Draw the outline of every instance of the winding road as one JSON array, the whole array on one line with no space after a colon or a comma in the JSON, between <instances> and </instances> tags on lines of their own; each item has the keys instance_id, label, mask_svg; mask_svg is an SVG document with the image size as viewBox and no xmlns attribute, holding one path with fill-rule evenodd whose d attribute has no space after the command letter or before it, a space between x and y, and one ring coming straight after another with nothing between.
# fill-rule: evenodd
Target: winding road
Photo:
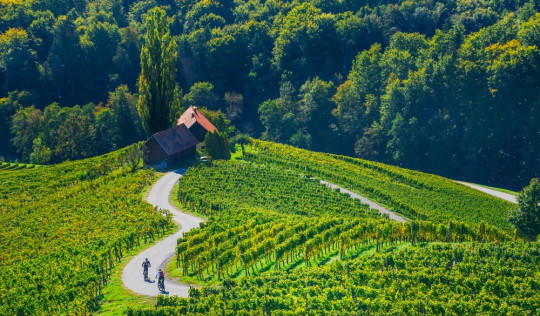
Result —
<instances>
[{"instance_id":1,"label":"winding road","mask_svg":"<svg viewBox=\"0 0 540 316\"><path fill-rule=\"evenodd\" d=\"M512 203L517 204L517 197L514 195L502 192L484 187L466 182L459 181L455 181L463 185L467 186L485 193L499 198L508 201Z\"/></svg>"},{"instance_id":2,"label":"winding road","mask_svg":"<svg viewBox=\"0 0 540 316\"><path fill-rule=\"evenodd\" d=\"M359 199L363 204L368 204L370 208L377 210L382 214L387 214L390 219L400 222L405 222L406 220L402 217L393 212L374 202L358 194L344 188L338 186L329 182L322 180L319 181L332 189L340 188L340 192L349 194L351 198L355 199Z\"/></svg>"},{"instance_id":3,"label":"winding road","mask_svg":"<svg viewBox=\"0 0 540 316\"><path fill-rule=\"evenodd\" d=\"M142 263L146 257L149 259L152 265L149 271L149 277L153 280L159 267L163 269L170 259L174 257L178 237L182 237L183 233L198 227L203 220L195 216L181 212L169 203L170 193L183 174L187 170L179 170L174 172L170 172L166 174L153 185L147 197L147 201L159 209L168 209L173 216L173 220L178 223L180 227L179 231L145 250L130 260L123 270L122 275L122 280L126 288L136 293L149 296L156 296L160 294L174 295L184 297L188 297L190 285L179 283L166 277L165 284L166 293L161 293L157 288L157 283L144 281L142 275ZM328 182L320 180L322 183L333 189L339 188L341 192L349 194L351 198L358 199L382 213L388 214L390 218L404 223L405 219L381 206L353 192Z\"/></svg>"},{"instance_id":4,"label":"winding road","mask_svg":"<svg viewBox=\"0 0 540 316\"><path fill-rule=\"evenodd\" d=\"M182 169L174 172L168 172L153 185L147 197L147 201L159 209L166 209L170 211L173 216L173 220L178 223L180 227L179 231L140 253L131 260L125 267L122 273L122 280L126 288L136 293L151 296L156 296L160 294L164 294L175 295L183 297L188 297L190 285L179 283L166 277L165 280L165 288L167 292L161 293L157 288L157 283L144 281L142 275L142 263L146 257L149 259L152 265L149 271L149 276L152 280L157 273L158 268L164 268L170 259L174 257L177 239L183 236L184 232L187 232L199 226L203 219L180 211L170 204L169 200L170 194L174 187L186 170ZM321 183L333 189L339 188L340 192L349 194L351 198L358 199L363 203L368 204L370 208L378 210L380 213L387 214L389 218L401 222L406 222L404 218L376 203L356 193L326 181L320 180ZM462 184L508 201L513 203L517 203L515 196L476 185L464 182L456 181Z\"/></svg>"},{"instance_id":5,"label":"winding road","mask_svg":"<svg viewBox=\"0 0 540 316\"><path fill-rule=\"evenodd\" d=\"M164 294L175 295L183 297L188 297L189 285L179 283L165 277L165 290L169 293L160 293L157 287L157 283L145 282L142 275L143 270L141 265L145 258L148 258L152 265L149 271L149 278L153 280L157 273L158 268L163 268L172 257L174 257L178 238L182 237L183 233L198 227L203 220L195 216L181 212L169 203L170 192L186 170L180 170L173 172L169 172L159 179L153 186L147 197L147 201L159 209L166 209L170 211L173 216L173 220L178 223L180 227L179 231L140 253L129 262L125 267L122 273L122 280L125 287L136 293L151 296L156 296L159 294Z\"/></svg>"}]
</instances>

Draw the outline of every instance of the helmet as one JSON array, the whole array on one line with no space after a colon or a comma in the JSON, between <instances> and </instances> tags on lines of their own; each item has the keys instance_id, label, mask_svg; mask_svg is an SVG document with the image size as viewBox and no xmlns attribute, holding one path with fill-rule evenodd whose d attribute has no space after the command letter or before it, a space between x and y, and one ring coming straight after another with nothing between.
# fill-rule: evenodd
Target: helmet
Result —
<instances>
[{"instance_id":1,"label":"helmet","mask_svg":"<svg viewBox=\"0 0 540 316\"><path fill-rule=\"evenodd\" d=\"M145 258L146 261L148 261L148 258Z\"/></svg>"},{"instance_id":2,"label":"helmet","mask_svg":"<svg viewBox=\"0 0 540 316\"><path fill-rule=\"evenodd\" d=\"M161 267L159 270L160 271L162 271Z\"/></svg>"}]
</instances>

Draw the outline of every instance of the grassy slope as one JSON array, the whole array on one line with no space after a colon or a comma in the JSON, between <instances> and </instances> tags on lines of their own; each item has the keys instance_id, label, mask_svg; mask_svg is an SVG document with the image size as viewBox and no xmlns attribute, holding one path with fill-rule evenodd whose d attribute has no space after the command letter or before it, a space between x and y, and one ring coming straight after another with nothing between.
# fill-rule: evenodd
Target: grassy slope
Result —
<instances>
[{"instance_id":1,"label":"grassy slope","mask_svg":"<svg viewBox=\"0 0 540 316\"><path fill-rule=\"evenodd\" d=\"M0 215L0 259L2 266L0 281L0 290L4 294L0 298L0 314L38 314L47 311L51 313L72 313L94 307L111 266L116 266L114 247L124 252L140 242L132 233L139 232L139 236L152 231L156 237L155 225L162 217L152 207L141 200L141 192L154 176L149 170L132 173L124 169L119 161L125 151L121 150L104 156L40 168L5 171L0 171ZM93 178L89 177L98 168L103 174ZM104 273L96 274L96 267L106 267Z\"/></svg>"}]
</instances>

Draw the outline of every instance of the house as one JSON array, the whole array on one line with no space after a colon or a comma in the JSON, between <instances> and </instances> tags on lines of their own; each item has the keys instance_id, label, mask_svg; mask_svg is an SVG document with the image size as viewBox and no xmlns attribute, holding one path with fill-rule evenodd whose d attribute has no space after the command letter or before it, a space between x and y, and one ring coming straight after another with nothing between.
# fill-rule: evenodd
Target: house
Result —
<instances>
[{"instance_id":1,"label":"house","mask_svg":"<svg viewBox=\"0 0 540 316\"><path fill-rule=\"evenodd\" d=\"M207 132L212 132L218 129L205 117L199 112L195 106L190 106L180 117L177 121L177 125L185 124L185 125L201 143L204 142L205 136Z\"/></svg>"},{"instance_id":2,"label":"house","mask_svg":"<svg viewBox=\"0 0 540 316\"><path fill-rule=\"evenodd\" d=\"M154 134L147 140L143 146L143 156L144 164L151 166L157 169L170 168L182 161L196 157L196 145L200 142L190 131L185 124L180 124L176 126Z\"/></svg>"}]
</instances>

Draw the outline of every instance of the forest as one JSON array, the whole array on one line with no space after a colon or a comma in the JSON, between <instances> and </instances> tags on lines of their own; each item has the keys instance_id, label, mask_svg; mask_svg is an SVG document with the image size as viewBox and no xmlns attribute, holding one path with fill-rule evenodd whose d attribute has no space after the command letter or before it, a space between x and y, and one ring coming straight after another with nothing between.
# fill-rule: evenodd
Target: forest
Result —
<instances>
[{"instance_id":1,"label":"forest","mask_svg":"<svg viewBox=\"0 0 540 316\"><path fill-rule=\"evenodd\" d=\"M0 6L0 154L5 160L38 163L55 163L103 154L147 137L136 108L140 88L137 80L141 70L141 48L144 44L146 12L157 6L165 10L172 39L177 49L175 80L180 87L178 96L181 109L194 105L223 112L239 131L257 137L312 150L359 157L459 179L515 189L519 189L540 173L540 50L540 4L537 0L423 1L244 0L240 1L150 0L81 0L65 1L43 0L1 0Z\"/></svg>"}]
</instances>

